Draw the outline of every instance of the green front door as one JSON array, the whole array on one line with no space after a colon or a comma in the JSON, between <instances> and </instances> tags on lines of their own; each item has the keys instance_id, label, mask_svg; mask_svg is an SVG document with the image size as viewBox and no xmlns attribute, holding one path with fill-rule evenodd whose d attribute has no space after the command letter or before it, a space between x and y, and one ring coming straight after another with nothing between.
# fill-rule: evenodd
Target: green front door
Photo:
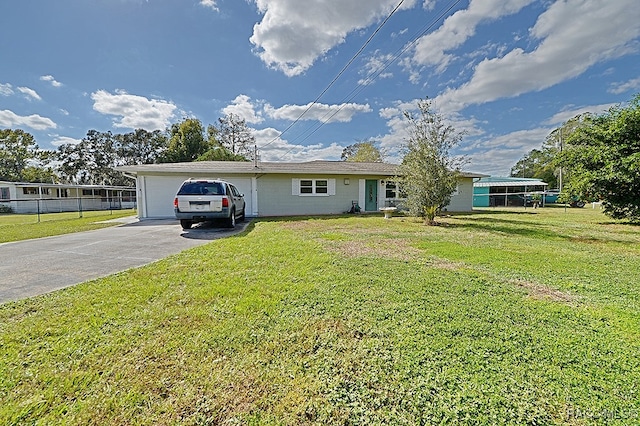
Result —
<instances>
[{"instance_id":1,"label":"green front door","mask_svg":"<svg viewBox=\"0 0 640 426\"><path fill-rule=\"evenodd\" d=\"M365 211L377 211L378 207L377 196L378 180L365 180Z\"/></svg>"}]
</instances>

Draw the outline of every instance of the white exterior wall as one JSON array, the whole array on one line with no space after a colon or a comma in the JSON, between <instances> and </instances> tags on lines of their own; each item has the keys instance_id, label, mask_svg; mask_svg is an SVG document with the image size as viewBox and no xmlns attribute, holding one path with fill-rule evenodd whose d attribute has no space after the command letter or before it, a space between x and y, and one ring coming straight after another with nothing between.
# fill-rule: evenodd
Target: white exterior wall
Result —
<instances>
[{"instance_id":1,"label":"white exterior wall","mask_svg":"<svg viewBox=\"0 0 640 426\"><path fill-rule=\"evenodd\" d=\"M254 211L255 199L255 179L248 177L198 176L173 174L171 175L139 175L137 179L138 216L142 219L161 218L175 218L173 201L177 192L184 180L191 178L221 179L229 182L236 186L240 193L244 194L246 209L245 211L247 216L256 216L257 212Z\"/></svg>"},{"instance_id":2,"label":"white exterior wall","mask_svg":"<svg viewBox=\"0 0 640 426\"><path fill-rule=\"evenodd\" d=\"M468 212L473 210L473 178L462 178L459 180L457 193L452 195L450 204L446 207L445 211L458 212Z\"/></svg>"}]
</instances>

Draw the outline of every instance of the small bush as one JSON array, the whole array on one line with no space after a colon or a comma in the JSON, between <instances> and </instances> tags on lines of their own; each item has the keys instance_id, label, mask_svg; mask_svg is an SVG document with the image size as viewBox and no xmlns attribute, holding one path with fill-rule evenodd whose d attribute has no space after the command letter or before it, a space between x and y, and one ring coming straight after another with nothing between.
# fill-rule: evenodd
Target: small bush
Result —
<instances>
[{"instance_id":1,"label":"small bush","mask_svg":"<svg viewBox=\"0 0 640 426\"><path fill-rule=\"evenodd\" d=\"M0 205L0 214L8 214L13 213L13 209L9 206L5 205Z\"/></svg>"}]
</instances>

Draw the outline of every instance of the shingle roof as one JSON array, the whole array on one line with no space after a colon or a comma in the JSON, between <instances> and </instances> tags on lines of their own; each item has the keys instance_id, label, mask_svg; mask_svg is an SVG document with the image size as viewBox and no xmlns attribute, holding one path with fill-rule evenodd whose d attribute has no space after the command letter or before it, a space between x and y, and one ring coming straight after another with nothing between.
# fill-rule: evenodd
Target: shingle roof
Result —
<instances>
[{"instance_id":1,"label":"shingle roof","mask_svg":"<svg viewBox=\"0 0 640 426\"><path fill-rule=\"evenodd\" d=\"M362 162L332 161L317 160L308 162L293 163L283 162L260 162L256 165L252 162L210 161L179 163L171 163L125 166L119 166L117 170L130 173L185 173L190 174L203 173L226 174L328 174L351 175L373 175L394 176L399 173L399 166L394 164L375 162L366 163ZM482 174L463 172L463 177L482 177Z\"/></svg>"}]
</instances>

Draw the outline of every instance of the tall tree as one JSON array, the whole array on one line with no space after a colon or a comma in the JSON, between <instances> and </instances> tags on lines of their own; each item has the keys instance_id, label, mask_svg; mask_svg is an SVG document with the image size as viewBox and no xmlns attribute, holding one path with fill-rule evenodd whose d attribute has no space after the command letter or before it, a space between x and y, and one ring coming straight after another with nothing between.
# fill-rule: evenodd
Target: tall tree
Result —
<instances>
[{"instance_id":1,"label":"tall tree","mask_svg":"<svg viewBox=\"0 0 640 426\"><path fill-rule=\"evenodd\" d=\"M168 146L164 153L159 157L158 162L164 163L171 162L191 162L196 160L210 149L210 145L204 134L204 128L200 120L191 118L186 118L182 122L173 124L169 131L170 132Z\"/></svg>"},{"instance_id":2,"label":"tall tree","mask_svg":"<svg viewBox=\"0 0 640 426\"><path fill-rule=\"evenodd\" d=\"M423 218L426 224L431 225L435 224L435 217L441 209L448 205L457 186L460 167L464 164L464 159L452 156L450 152L461 141L463 133L457 131L450 125L445 124L442 116L431 110L431 102L425 99L418 102L418 114L406 111L404 115L409 125L409 135L406 147L406 153L400 166L402 191L406 194L406 204L411 214Z\"/></svg>"},{"instance_id":3,"label":"tall tree","mask_svg":"<svg viewBox=\"0 0 640 426\"><path fill-rule=\"evenodd\" d=\"M209 150L199 157L196 161L248 161L246 156L239 154L235 154L221 143L218 137L219 133L219 129L212 125L207 126L207 133L209 145L210 146Z\"/></svg>"},{"instance_id":4,"label":"tall tree","mask_svg":"<svg viewBox=\"0 0 640 426\"><path fill-rule=\"evenodd\" d=\"M218 119L218 125L216 129L216 139L219 143L233 154L242 156L246 158L251 158L255 140L250 128L246 124L246 120L235 114L232 113Z\"/></svg>"},{"instance_id":5,"label":"tall tree","mask_svg":"<svg viewBox=\"0 0 640 426\"><path fill-rule=\"evenodd\" d=\"M151 132L143 129L137 129L133 132L115 135L116 147L116 153L121 164L126 165L151 164L157 161L167 148L168 143L168 139L165 133L157 130Z\"/></svg>"},{"instance_id":6,"label":"tall tree","mask_svg":"<svg viewBox=\"0 0 640 426\"><path fill-rule=\"evenodd\" d=\"M360 141L344 148L342 152L341 158L343 161L356 162L383 162L383 154L374 141Z\"/></svg>"},{"instance_id":7,"label":"tall tree","mask_svg":"<svg viewBox=\"0 0 640 426\"><path fill-rule=\"evenodd\" d=\"M548 183L550 188L557 188L556 167L552 164L555 157L555 152L551 150L545 150L533 149L515 164L511 169L511 177L532 178L536 178Z\"/></svg>"},{"instance_id":8,"label":"tall tree","mask_svg":"<svg viewBox=\"0 0 640 426\"><path fill-rule=\"evenodd\" d=\"M524 155L511 169L511 176L515 177L534 178L540 179L549 184L550 188L558 188L562 186L562 175L568 171L557 166L556 158L563 149L567 139L581 126L589 113L576 116L566 122L561 126L552 131L546 138L542 145L541 149L535 149Z\"/></svg>"},{"instance_id":9,"label":"tall tree","mask_svg":"<svg viewBox=\"0 0 640 426\"><path fill-rule=\"evenodd\" d=\"M63 144L58 149L57 158L59 162L58 172L63 180L68 183L103 185L131 185L131 181L113 168L121 164L116 149L115 138L111 132L101 132L94 130L89 130L86 137L78 144Z\"/></svg>"},{"instance_id":10,"label":"tall tree","mask_svg":"<svg viewBox=\"0 0 640 426\"><path fill-rule=\"evenodd\" d=\"M0 129L0 180L13 181L20 181L25 180L24 171L28 166L30 161L36 158L38 147L33 136L27 132L20 129L13 130L11 129Z\"/></svg>"},{"instance_id":11,"label":"tall tree","mask_svg":"<svg viewBox=\"0 0 640 426\"><path fill-rule=\"evenodd\" d=\"M558 165L571 169L565 191L583 200L602 199L604 212L612 218L625 219L634 222L640 222L640 95L638 93L626 107L618 106L612 108L604 114L588 116L582 125L568 138L566 147L559 157Z\"/></svg>"}]
</instances>

